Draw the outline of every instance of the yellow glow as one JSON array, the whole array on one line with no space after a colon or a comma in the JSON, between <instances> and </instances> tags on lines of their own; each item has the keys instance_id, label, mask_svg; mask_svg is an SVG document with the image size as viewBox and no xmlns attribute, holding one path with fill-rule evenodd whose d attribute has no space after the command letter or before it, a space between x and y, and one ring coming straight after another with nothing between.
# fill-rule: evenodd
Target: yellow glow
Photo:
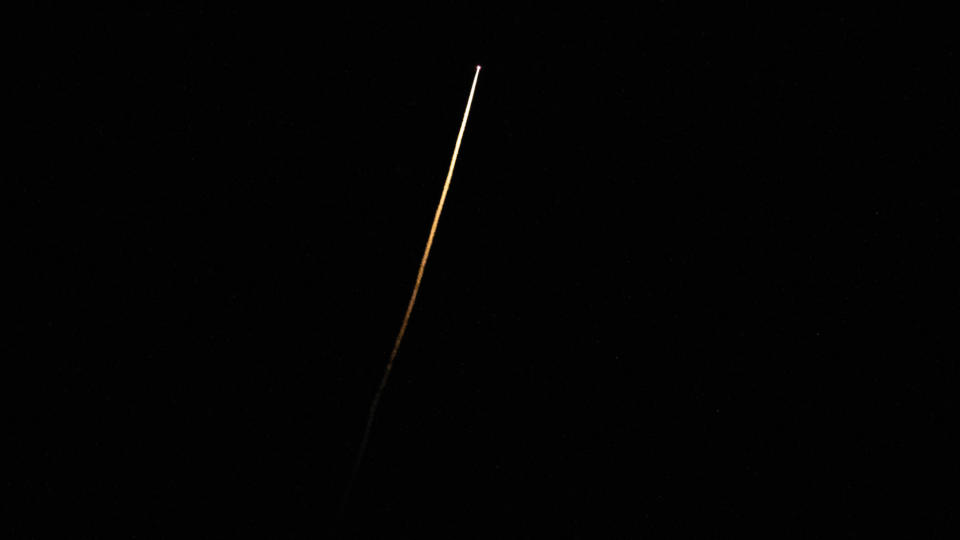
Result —
<instances>
[{"instance_id":1,"label":"yellow glow","mask_svg":"<svg viewBox=\"0 0 960 540\"><path fill-rule=\"evenodd\" d=\"M421 283L425 267L433 242L438 223L449 188L458 154L471 106L481 66L477 65L463 118L456 141L449 168L440 198L431 227L412 293L398 334L391 352L381 381L370 407L364 433L358 451L357 459L347 489L341 502L340 512L342 513L351 488L362 460L371 430L377 406L392 369L393 363L406 330Z\"/></svg>"},{"instance_id":2,"label":"yellow glow","mask_svg":"<svg viewBox=\"0 0 960 540\"><path fill-rule=\"evenodd\" d=\"M399 332L388 362L387 371L391 369L394 358L406 329L419 288L442 210L450 185L461 142L469 114L480 69L478 64L469 95L464 115L456 141L448 172L443 188L440 200L436 210L429 234L426 246L419 268L413 291Z\"/></svg>"}]
</instances>

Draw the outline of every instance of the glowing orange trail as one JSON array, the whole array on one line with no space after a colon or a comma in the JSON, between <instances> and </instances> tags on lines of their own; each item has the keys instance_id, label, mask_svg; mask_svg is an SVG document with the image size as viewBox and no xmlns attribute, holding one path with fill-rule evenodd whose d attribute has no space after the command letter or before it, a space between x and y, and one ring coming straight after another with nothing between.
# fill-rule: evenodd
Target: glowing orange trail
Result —
<instances>
[{"instance_id":1,"label":"glowing orange trail","mask_svg":"<svg viewBox=\"0 0 960 540\"><path fill-rule=\"evenodd\" d=\"M388 360L382 379L372 402L357 457L348 486L341 504L341 514L362 461L370 434L376 410L383 391L387 383L399 347L406 330L421 283L425 267L433 242L438 223L450 185L455 165L471 106L481 66L477 65L463 118L456 141L448 172L431 227L412 293L398 334Z\"/></svg>"}]
</instances>

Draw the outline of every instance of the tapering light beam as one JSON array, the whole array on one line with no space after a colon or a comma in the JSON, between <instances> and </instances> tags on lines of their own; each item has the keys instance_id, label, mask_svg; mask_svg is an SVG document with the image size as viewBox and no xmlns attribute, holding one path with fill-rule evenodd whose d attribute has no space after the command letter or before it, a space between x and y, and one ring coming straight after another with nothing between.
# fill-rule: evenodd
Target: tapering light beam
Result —
<instances>
[{"instance_id":1,"label":"tapering light beam","mask_svg":"<svg viewBox=\"0 0 960 540\"><path fill-rule=\"evenodd\" d=\"M434 239L435 234L443 207L451 182L455 165L471 106L481 66L477 65L461 125L458 134L449 168L440 198L430 230L425 249L421 260L413 290L398 334L396 338L387 363L382 379L371 404L365 428L348 486L341 502L341 515L345 507L351 489L363 459L378 405L383 391L387 383L392 367L410 318L421 283L427 261Z\"/></svg>"}]
</instances>

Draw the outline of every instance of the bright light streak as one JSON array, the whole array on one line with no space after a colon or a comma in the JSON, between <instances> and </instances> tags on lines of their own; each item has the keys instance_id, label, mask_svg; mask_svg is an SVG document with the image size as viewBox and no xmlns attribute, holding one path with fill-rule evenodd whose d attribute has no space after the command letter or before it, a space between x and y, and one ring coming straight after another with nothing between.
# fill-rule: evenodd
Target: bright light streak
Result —
<instances>
[{"instance_id":1,"label":"bright light streak","mask_svg":"<svg viewBox=\"0 0 960 540\"><path fill-rule=\"evenodd\" d=\"M424 252L421 260L413 290L398 334L391 352L381 381L370 407L364 433L359 448L356 462L347 488L342 499L340 511L342 514L351 489L365 452L379 400L388 380L397 353L408 324L421 283L425 267L432 245L441 213L451 182L455 165L474 95L481 66L477 65L461 125L459 130L449 168L440 198L430 230Z\"/></svg>"}]
</instances>

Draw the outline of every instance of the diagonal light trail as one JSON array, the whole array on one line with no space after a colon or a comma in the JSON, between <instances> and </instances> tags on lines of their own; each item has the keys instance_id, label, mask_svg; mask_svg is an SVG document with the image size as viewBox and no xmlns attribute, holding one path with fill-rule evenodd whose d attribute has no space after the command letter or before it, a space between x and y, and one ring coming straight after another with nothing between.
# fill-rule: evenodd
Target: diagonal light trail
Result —
<instances>
[{"instance_id":1,"label":"diagonal light trail","mask_svg":"<svg viewBox=\"0 0 960 540\"><path fill-rule=\"evenodd\" d=\"M449 168L440 198L430 230L425 249L420 263L413 290L399 331L390 354L382 379L371 404L365 428L356 459L347 488L341 501L340 514L344 511L350 492L362 462L371 431L376 411L383 391L387 383L392 367L410 318L421 283L427 261L434 239L435 234L443 207L451 182L456 161L469 114L481 66L477 65L464 114L457 138Z\"/></svg>"}]
</instances>

